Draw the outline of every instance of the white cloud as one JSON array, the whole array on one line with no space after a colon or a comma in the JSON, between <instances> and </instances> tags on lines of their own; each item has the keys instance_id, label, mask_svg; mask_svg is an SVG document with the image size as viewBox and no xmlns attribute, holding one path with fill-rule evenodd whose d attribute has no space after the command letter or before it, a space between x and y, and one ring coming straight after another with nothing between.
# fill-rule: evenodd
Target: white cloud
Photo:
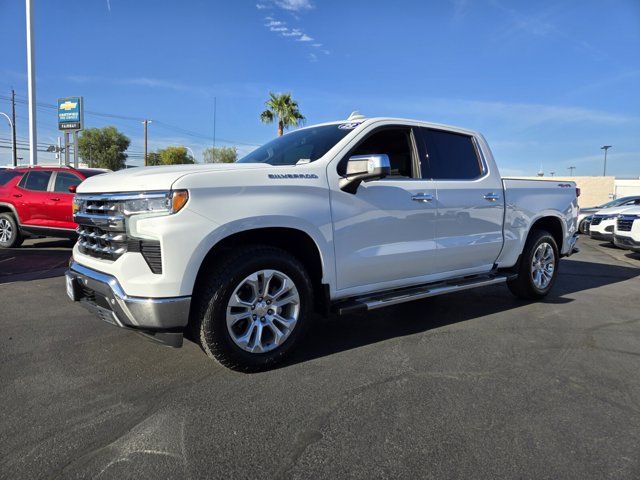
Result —
<instances>
[{"instance_id":1,"label":"white cloud","mask_svg":"<svg viewBox=\"0 0 640 480\"><path fill-rule=\"evenodd\" d=\"M256 7L258 10L262 10L271 8L271 6L266 4L258 3L257 2Z\"/></svg>"},{"instance_id":2,"label":"white cloud","mask_svg":"<svg viewBox=\"0 0 640 480\"><path fill-rule=\"evenodd\" d=\"M297 41L306 42L314 41L313 40L313 38L303 33Z\"/></svg>"},{"instance_id":3,"label":"white cloud","mask_svg":"<svg viewBox=\"0 0 640 480\"><path fill-rule=\"evenodd\" d=\"M300 30L296 29L293 29L293 30L283 33L282 32L282 36L287 37L293 37L298 36L298 37L303 35L303 34Z\"/></svg>"},{"instance_id":4,"label":"white cloud","mask_svg":"<svg viewBox=\"0 0 640 480\"><path fill-rule=\"evenodd\" d=\"M313 9L314 7L313 3L309 0L275 0L274 2L276 6L285 10L292 11L296 12L301 11Z\"/></svg>"}]
</instances>

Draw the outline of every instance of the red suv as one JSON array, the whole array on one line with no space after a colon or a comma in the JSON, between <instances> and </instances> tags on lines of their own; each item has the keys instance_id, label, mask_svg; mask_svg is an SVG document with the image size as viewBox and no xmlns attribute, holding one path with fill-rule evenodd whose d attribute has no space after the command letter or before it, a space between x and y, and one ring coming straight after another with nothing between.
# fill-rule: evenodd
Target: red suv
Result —
<instances>
[{"instance_id":1,"label":"red suv","mask_svg":"<svg viewBox=\"0 0 640 480\"><path fill-rule=\"evenodd\" d=\"M0 169L0 247L7 248L20 246L25 236L29 235L71 238L75 236L76 225L72 218L72 203L76 187L85 179L104 172L104 170L92 169L75 169L67 167L38 167Z\"/></svg>"}]
</instances>

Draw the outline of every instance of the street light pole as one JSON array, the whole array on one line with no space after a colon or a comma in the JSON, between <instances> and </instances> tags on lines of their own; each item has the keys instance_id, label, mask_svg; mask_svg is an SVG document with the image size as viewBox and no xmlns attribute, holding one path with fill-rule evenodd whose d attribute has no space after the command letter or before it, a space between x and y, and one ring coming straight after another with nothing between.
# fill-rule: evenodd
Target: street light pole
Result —
<instances>
[{"instance_id":1,"label":"street light pole","mask_svg":"<svg viewBox=\"0 0 640 480\"><path fill-rule=\"evenodd\" d=\"M12 124L13 122L12 129L12 138L13 160L13 166L16 167L17 165L17 156L16 133L16 125L15 102L15 90L12 89Z\"/></svg>"},{"instance_id":2,"label":"street light pole","mask_svg":"<svg viewBox=\"0 0 640 480\"><path fill-rule=\"evenodd\" d=\"M36 119L36 84L35 61L35 51L33 27L33 4L34 0L25 0L26 11L27 53L28 98L29 118L29 139L30 165L37 165L37 142Z\"/></svg>"},{"instance_id":3,"label":"street light pole","mask_svg":"<svg viewBox=\"0 0 640 480\"><path fill-rule=\"evenodd\" d=\"M567 170L570 170L570 176L573 176L573 173L576 168L575 166L571 166L567 168L569 169Z\"/></svg>"},{"instance_id":4,"label":"street light pole","mask_svg":"<svg viewBox=\"0 0 640 480\"><path fill-rule=\"evenodd\" d=\"M607 157L607 153L608 149L612 147L611 145L605 145L600 148L603 150L604 150L604 163L603 176L606 176Z\"/></svg>"},{"instance_id":5,"label":"street light pole","mask_svg":"<svg viewBox=\"0 0 640 480\"><path fill-rule=\"evenodd\" d=\"M144 166L147 166L147 161L148 141L148 125L152 122L149 120L144 119L142 123L143 123L144 129Z\"/></svg>"},{"instance_id":6,"label":"street light pole","mask_svg":"<svg viewBox=\"0 0 640 480\"><path fill-rule=\"evenodd\" d=\"M13 158L13 166L17 166L17 159L16 142L14 125L11 119L6 113L0 111L0 115L3 115L7 120L11 130L12 134L12 150L13 150L12 154Z\"/></svg>"}]
</instances>

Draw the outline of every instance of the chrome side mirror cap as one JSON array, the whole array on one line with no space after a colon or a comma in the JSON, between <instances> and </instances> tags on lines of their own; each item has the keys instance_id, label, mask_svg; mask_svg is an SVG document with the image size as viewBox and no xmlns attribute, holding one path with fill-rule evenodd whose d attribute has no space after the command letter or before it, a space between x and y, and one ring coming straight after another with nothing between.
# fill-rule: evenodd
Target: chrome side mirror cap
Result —
<instances>
[{"instance_id":1,"label":"chrome side mirror cap","mask_svg":"<svg viewBox=\"0 0 640 480\"><path fill-rule=\"evenodd\" d=\"M348 160L345 176L340 180L340 189L349 193L355 193L359 185L364 181L369 180L382 179L389 175L391 170L389 157L385 154L371 154L369 155L361 155L351 156Z\"/></svg>"}]
</instances>

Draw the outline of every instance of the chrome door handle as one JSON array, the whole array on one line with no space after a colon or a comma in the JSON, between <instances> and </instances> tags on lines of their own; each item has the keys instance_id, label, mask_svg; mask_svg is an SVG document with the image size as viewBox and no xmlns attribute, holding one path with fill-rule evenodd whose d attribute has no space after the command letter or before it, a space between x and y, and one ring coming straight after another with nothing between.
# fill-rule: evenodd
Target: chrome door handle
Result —
<instances>
[{"instance_id":1,"label":"chrome door handle","mask_svg":"<svg viewBox=\"0 0 640 480\"><path fill-rule=\"evenodd\" d=\"M413 195L412 198L413 201L424 202L432 202L434 197L430 194L418 193L420 194Z\"/></svg>"},{"instance_id":2,"label":"chrome door handle","mask_svg":"<svg viewBox=\"0 0 640 480\"><path fill-rule=\"evenodd\" d=\"M488 201L494 202L500 199L500 197L498 194L494 193L488 193L483 196L484 199Z\"/></svg>"}]
</instances>

